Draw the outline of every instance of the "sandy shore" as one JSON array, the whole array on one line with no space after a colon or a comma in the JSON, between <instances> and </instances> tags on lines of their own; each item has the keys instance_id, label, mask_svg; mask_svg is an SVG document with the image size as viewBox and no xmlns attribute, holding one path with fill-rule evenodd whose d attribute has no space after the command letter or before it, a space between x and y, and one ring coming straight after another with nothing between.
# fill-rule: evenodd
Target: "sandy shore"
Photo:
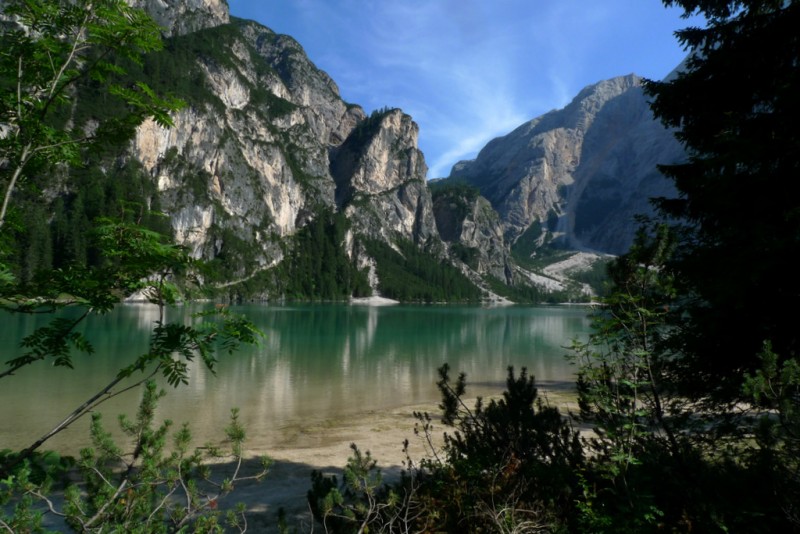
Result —
<instances>
[{"instance_id":1,"label":"sandy shore","mask_svg":"<svg viewBox=\"0 0 800 534\"><path fill-rule=\"evenodd\" d=\"M351 453L350 444L355 442L362 451L370 451L386 479L398 476L404 465L403 441L409 439L409 454L415 462L427 455L422 439L414 435L414 411L426 411L433 415L438 413L437 405L432 405L406 406L387 411L366 411L355 416L296 429L294 442L265 452L275 462L262 483L243 483L223 501L222 506L232 506L239 502L247 504L249 526L256 532L277 532L277 512L282 507L287 513L290 525L297 528L299 532L310 532L312 528L311 516L308 510L306 496L311 484L311 471L316 470L335 475L341 482L341 472ZM565 411L576 409L573 393L566 391L540 391L549 404ZM446 427L435 421L439 440ZM248 450L248 455L253 458L265 451Z\"/></svg>"},{"instance_id":2,"label":"sandy shore","mask_svg":"<svg viewBox=\"0 0 800 534\"><path fill-rule=\"evenodd\" d=\"M400 476L406 457L403 449L404 439L409 441L409 455L415 463L429 454L422 438L414 434L415 422L414 412L429 412L434 422L435 438L440 444L442 433L448 429L438 421L439 409L435 403L425 405L401 406L386 411L368 410L342 418L305 423L294 423L278 429L283 438L277 442L273 440L268 450L263 450L258 442L246 442L245 462L239 475L254 474L260 470L259 457L265 454L274 462L263 482L245 481L237 484L233 492L218 501L221 510L232 508L239 503L245 504L248 532L269 533L278 532L277 519L279 509L285 510L290 529L299 533L320 531L319 527L315 528L307 505L307 493L311 487L311 473L315 470L336 476L340 482L342 470L351 454L350 443L355 443L362 452L370 451L386 481ZM540 395L549 404L565 412L577 410L574 391L558 384L554 390L539 389ZM212 468L212 478L219 480L232 474L232 464L222 463ZM44 527L59 530L64 526L59 519L48 514L44 521ZM467 405L473 405L475 399L469 399Z\"/></svg>"},{"instance_id":3,"label":"sandy shore","mask_svg":"<svg viewBox=\"0 0 800 534\"><path fill-rule=\"evenodd\" d=\"M276 532L277 512L282 507L287 513L290 525L298 526L299 533L311 531L311 517L307 507L306 495L311 486L311 472L315 470L334 475L341 481L342 470L352 452L349 444L354 443L363 451L370 451L385 477L398 476L404 465L403 440L408 439L410 443L409 451L413 459L421 458L425 453L421 440L415 437L413 410L436 410L435 405L400 408L385 412L365 412L349 418L297 429L296 444L271 450L266 453L275 462L264 481L258 484L248 483L236 488L235 492L226 498L228 506L243 501L247 506L249 518L257 532ZM255 456L261 451L249 450L249 456Z\"/></svg>"},{"instance_id":4,"label":"sandy shore","mask_svg":"<svg viewBox=\"0 0 800 534\"><path fill-rule=\"evenodd\" d=\"M354 298L350 298L350 304L354 305L377 306L396 305L401 303L399 301L379 296L370 296L372 297Z\"/></svg>"}]
</instances>

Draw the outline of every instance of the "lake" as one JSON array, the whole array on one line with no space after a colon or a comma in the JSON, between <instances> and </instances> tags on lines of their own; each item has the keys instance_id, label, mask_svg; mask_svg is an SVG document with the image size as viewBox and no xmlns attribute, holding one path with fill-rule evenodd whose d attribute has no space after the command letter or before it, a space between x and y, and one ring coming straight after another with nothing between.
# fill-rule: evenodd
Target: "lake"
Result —
<instances>
[{"instance_id":1,"label":"lake","mask_svg":"<svg viewBox=\"0 0 800 534\"><path fill-rule=\"evenodd\" d=\"M588 334L587 309L582 307L366 306L337 304L236 305L232 311L245 314L267 335L258 347L246 347L234 356L222 356L215 376L199 363L191 366L189 385L174 389L163 383L168 395L160 402L159 417L190 423L198 443L221 436L232 407L239 407L248 432L248 447L268 449L289 438L281 429L296 428L306 423L354 417L361 413L436 402L440 398L435 385L438 368L447 361L455 378L460 370L468 375L468 396L501 394L508 366L526 367L543 388L571 388L574 368L563 359L571 340ZM40 362L0 381L0 448L23 448L59 422L68 413L114 377L117 370L147 350L148 335L158 311L151 305L125 304L107 316L93 317L82 327L97 349L95 355L75 357L75 370L59 368ZM1 361L5 361L19 354L18 343L42 321L41 317L5 314L0 325ZM88 418L77 423L46 443L45 447L71 454L88 445ZM116 429L116 415L124 412L132 415L140 396L133 391L110 401L101 408L109 429ZM178 320L199 308L188 306L169 310L168 320Z\"/></svg>"}]
</instances>

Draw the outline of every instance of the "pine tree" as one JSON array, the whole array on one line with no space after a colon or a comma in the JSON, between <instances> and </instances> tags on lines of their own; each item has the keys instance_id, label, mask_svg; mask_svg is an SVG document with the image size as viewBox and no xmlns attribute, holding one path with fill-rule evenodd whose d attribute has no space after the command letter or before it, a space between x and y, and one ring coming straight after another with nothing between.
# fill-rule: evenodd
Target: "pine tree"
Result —
<instances>
[{"instance_id":1,"label":"pine tree","mask_svg":"<svg viewBox=\"0 0 800 534\"><path fill-rule=\"evenodd\" d=\"M672 81L647 83L654 113L668 126L678 128L677 136L690 152L687 163L661 168L676 184L680 198L660 201L661 212L682 224L683 239L672 267L676 270L686 302L681 349L690 355L682 377L691 392L712 392L726 399L740 396L743 372L757 369L762 343L769 339L775 352L788 359L800 350L800 281L793 259L800 256L800 112L800 2L793 0L724 1L720 0L666 0L665 5L678 5L688 14L699 13L708 19L705 28L689 28L677 33L681 42L692 50L684 70Z\"/></svg>"}]
</instances>

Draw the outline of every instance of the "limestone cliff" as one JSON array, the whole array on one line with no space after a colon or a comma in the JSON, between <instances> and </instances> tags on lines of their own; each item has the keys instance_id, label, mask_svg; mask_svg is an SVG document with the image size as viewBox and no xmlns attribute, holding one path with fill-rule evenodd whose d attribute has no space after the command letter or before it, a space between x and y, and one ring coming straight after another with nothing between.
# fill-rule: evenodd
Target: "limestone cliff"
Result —
<instances>
[{"instance_id":1,"label":"limestone cliff","mask_svg":"<svg viewBox=\"0 0 800 534\"><path fill-rule=\"evenodd\" d=\"M504 238L504 228L497 213L486 199L478 194L475 189L460 187L451 187L435 184L432 192L436 225L441 238L447 243L451 259L462 262L479 275L489 275L508 284L512 283L512 264L509 247Z\"/></svg>"},{"instance_id":2,"label":"limestone cliff","mask_svg":"<svg viewBox=\"0 0 800 534\"><path fill-rule=\"evenodd\" d=\"M654 166L683 157L679 144L651 118L637 76L618 77L586 88L566 108L546 114L489 143L473 161L456 164L448 182L473 184L478 190L428 187L424 157L418 146L419 126L399 109L380 110L367 117L361 107L343 102L335 82L311 62L298 42L254 22L229 17L226 0L126 0L148 11L164 29L165 50L144 56L141 65L129 66L131 82L143 80L158 93L179 96L187 104L173 115L174 126L166 130L149 121L141 125L124 153L96 155L75 187L52 186L44 202L58 203L61 227L77 227L70 221L97 218L97 207L132 216L134 209L158 219L158 232L167 230L157 211L166 214L176 241L204 262L203 281L216 288L248 285L237 295L312 298L340 298L382 289L380 276L392 282L398 298L447 300L444 286L460 299L473 299L492 292L503 294L502 283L528 281L549 291L568 289L568 284L550 273L533 272L544 265L536 247L558 238L569 248L624 252L635 229L631 215L646 211L648 197L672 192ZM120 110L86 85L78 90L73 120L87 126ZM134 184L123 198L121 183ZM47 227L39 233L49 240Z\"/></svg>"},{"instance_id":3,"label":"limestone cliff","mask_svg":"<svg viewBox=\"0 0 800 534\"><path fill-rule=\"evenodd\" d=\"M280 260L280 238L290 235L321 206L334 206L334 184L329 171L329 149L342 141L364 116L362 109L344 104L333 81L310 62L297 42L252 22L237 20L227 24L176 37L167 41L167 58L190 57L184 75L195 84L184 108L174 116L175 125L168 130L147 122L138 129L131 153L158 182L162 204L170 215L177 240L190 247L194 256L211 260L223 254L242 256L234 274L241 277Z\"/></svg>"},{"instance_id":4,"label":"limestone cliff","mask_svg":"<svg viewBox=\"0 0 800 534\"><path fill-rule=\"evenodd\" d=\"M418 125L400 110L377 113L368 119L360 107L344 103L333 80L310 61L299 44L289 36L279 35L254 22L235 19L231 22L167 40L167 58L182 57L187 61L184 76L192 80L186 107L174 115L174 127L165 130L150 122L139 127L130 153L158 183L161 204L170 217L177 241L189 247L195 257L211 260L225 259L226 276L243 280L278 263L283 257L286 241L323 209L344 211L353 225L348 241L351 254L355 235L390 242L398 238L417 243L439 242L433 217L432 202L425 182L426 164L417 144Z\"/></svg>"},{"instance_id":5,"label":"limestone cliff","mask_svg":"<svg viewBox=\"0 0 800 534\"><path fill-rule=\"evenodd\" d=\"M569 248L621 253L627 249L635 231L634 215L650 212L649 197L674 194L671 184L659 174L655 165L673 163L683 158L683 149L669 132L653 119L642 90L642 80L633 74L604 81L586 88L566 107L532 120L505 136L491 141L474 160L457 163L449 178L475 185L501 215L509 239L514 241L535 222Z\"/></svg>"},{"instance_id":6,"label":"limestone cliff","mask_svg":"<svg viewBox=\"0 0 800 534\"><path fill-rule=\"evenodd\" d=\"M229 22L229 8L226 0L127 0L129 5L145 10L164 30L164 36L182 35L207 28L218 26Z\"/></svg>"},{"instance_id":7,"label":"limestone cliff","mask_svg":"<svg viewBox=\"0 0 800 534\"><path fill-rule=\"evenodd\" d=\"M189 80L187 106L175 115L175 126L167 131L149 122L139 128L130 153L157 182L162 206L169 213L177 241L188 246L195 257L225 263L225 277L244 280L281 262L289 239L324 209L343 212L349 221L345 247L359 266L374 266L358 239L376 239L392 245L398 239L412 242L441 258L446 254L473 278L489 275L510 284L519 269L511 259L510 245L522 236L542 244L555 237L569 248L624 252L635 230L632 215L648 211L647 197L671 193L669 185L658 173L654 165L674 161L683 155L679 144L652 119L641 89L641 79L630 74L585 88L566 108L546 114L489 143L474 161L457 164L450 181L465 181L479 188L481 196L438 195L435 202L425 181L426 165L418 146L418 125L400 110L382 110L367 118L360 107L344 103L334 81L311 62L298 42L253 22L229 18L225 1L218 0L130 0L149 11L167 30L167 54L185 60L180 75Z\"/></svg>"},{"instance_id":8,"label":"limestone cliff","mask_svg":"<svg viewBox=\"0 0 800 534\"><path fill-rule=\"evenodd\" d=\"M396 109L391 111L377 112L356 127L342 146L332 152L331 171L336 184L336 203L354 221L356 231L371 237L387 240L398 237L419 243L438 238L433 217L432 203L425 179L427 168L422 154L418 148L418 125L407 115Z\"/></svg>"}]
</instances>

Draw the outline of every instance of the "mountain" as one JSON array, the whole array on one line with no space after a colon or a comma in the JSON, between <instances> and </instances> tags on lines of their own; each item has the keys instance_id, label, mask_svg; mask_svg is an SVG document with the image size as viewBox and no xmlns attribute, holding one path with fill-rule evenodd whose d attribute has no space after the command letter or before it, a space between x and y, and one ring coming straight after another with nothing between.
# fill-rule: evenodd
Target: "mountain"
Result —
<instances>
[{"instance_id":1,"label":"mountain","mask_svg":"<svg viewBox=\"0 0 800 534\"><path fill-rule=\"evenodd\" d=\"M162 0L134 0L166 28L165 52L147 58L142 75L156 89L183 97L188 105L174 116L174 127L165 130L152 122L142 124L127 154L157 186L160 208L168 214L176 241L188 247L193 256L216 265L204 280L211 285L232 287L234 281L246 282L284 263L284 270L267 275L245 292L265 297L286 296L283 278L295 274L285 265L290 256L299 231L323 213L335 212L344 214L348 222L344 237L345 252L356 270L375 271L375 262L361 242L373 239L391 245L404 240L420 246L437 262L446 256L435 226L431 197L425 181L427 167L418 146L418 125L399 109L384 109L367 117L360 106L344 102L334 81L309 60L301 45L289 36L279 35L254 22L229 17L226 3L209 0L172 1L165 10ZM380 281L373 274L369 278L375 291Z\"/></svg>"},{"instance_id":2,"label":"mountain","mask_svg":"<svg viewBox=\"0 0 800 534\"><path fill-rule=\"evenodd\" d=\"M367 115L360 106L342 100L336 82L311 62L298 42L256 23L231 17L225 0L127 0L147 10L164 29L165 50L144 57L142 64L125 66L132 77L146 82L159 93L180 96L187 104L173 116L174 126L166 130L150 120L141 125L129 145L121 152L89 155L85 168L71 169L68 182L59 170L53 184L40 184L46 194L29 196L15 261L24 280L38 269L97 261L86 236L97 217L127 217L168 233L203 265L196 275L207 295L218 298L341 298L379 294L405 300L475 300L505 296L517 301L585 298L591 291L583 274L599 256L575 251L624 252L634 231L633 214L647 210L647 196L672 193L654 166L681 158L680 146L652 118L641 90L641 80L633 75L602 82L583 90L568 107L544 115L489 143L474 161L457 163L448 179L428 184L425 159L418 146L419 126L400 109L382 109ZM80 89L70 121L89 127L103 114L113 114L114 106L88 85Z\"/></svg>"},{"instance_id":3,"label":"mountain","mask_svg":"<svg viewBox=\"0 0 800 534\"><path fill-rule=\"evenodd\" d=\"M278 35L252 22L237 20L169 39L160 57L149 58L145 72L158 89L175 92L189 104L175 115L173 128L164 129L150 121L139 128L129 153L157 183L163 209L170 215L177 242L189 246L195 257L209 260L218 256L225 247L241 241L249 250L247 261L238 267L238 276L252 274L252 269L272 265L281 258L280 238L291 235L321 207L334 208L335 184L330 172L330 150L338 146L366 116L360 107L344 104L333 81L309 61L300 45L290 37ZM192 88L183 88L184 79Z\"/></svg>"},{"instance_id":4,"label":"mountain","mask_svg":"<svg viewBox=\"0 0 800 534\"><path fill-rule=\"evenodd\" d=\"M229 8L226 0L127 0L128 5L147 11L152 18L163 28L163 35L167 37L178 35L182 35L200 30L225 24L230 21Z\"/></svg>"},{"instance_id":5,"label":"mountain","mask_svg":"<svg viewBox=\"0 0 800 534\"><path fill-rule=\"evenodd\" d=\"M642 79L634 74L600 82L585 88L565 108L547 113L520 126L505 136L492 140L480 152L475 160L458 162L447 179L474 185L499 213L509 242L515 242L522 237L542 245L552 238L564 248L620 254L627 250L635 232L634 215L652 213L648 198L675 195L673 185L658 172L656 165L674 163L685 157L683 149L670 132L654 120L642 89Z\"/></svg>"}]
</instances>

